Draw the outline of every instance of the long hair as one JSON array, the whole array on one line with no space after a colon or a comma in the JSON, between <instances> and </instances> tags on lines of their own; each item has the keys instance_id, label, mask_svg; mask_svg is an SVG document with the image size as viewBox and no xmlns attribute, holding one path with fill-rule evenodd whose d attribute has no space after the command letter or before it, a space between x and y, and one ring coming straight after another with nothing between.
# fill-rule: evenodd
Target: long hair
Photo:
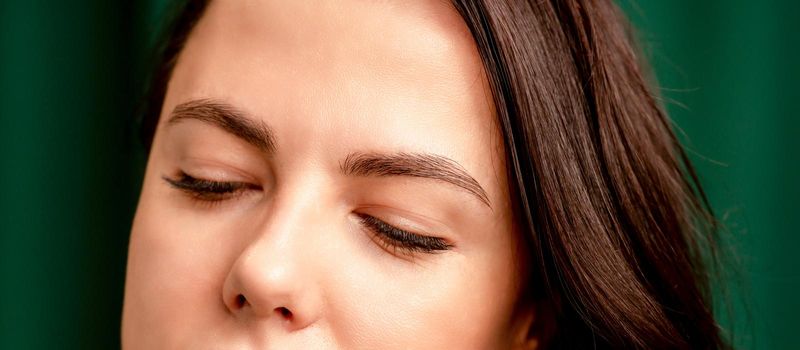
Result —
<instances>
[{"instance_id":1,"label":"long hair","mask_svg":"<svg viewBox=\"0 0 800 350\"><path fill-rule=\"evenodd\" d=\"M611 0L452 0L452 5L461 15L473 35L489 81L505 143L509 177L516 218L523 234L529 263L524 299L539 312L532 334L547 348L686 348L709 349L728 348L713 314L710 286L714 268L717 225L699 181L647 79L642 61L634 48L627 22ZM165 35L143 115L141 134L146 148L151 144L169 77L185 42L209 0L183 2Z\"/></svg>"}]
</instances>

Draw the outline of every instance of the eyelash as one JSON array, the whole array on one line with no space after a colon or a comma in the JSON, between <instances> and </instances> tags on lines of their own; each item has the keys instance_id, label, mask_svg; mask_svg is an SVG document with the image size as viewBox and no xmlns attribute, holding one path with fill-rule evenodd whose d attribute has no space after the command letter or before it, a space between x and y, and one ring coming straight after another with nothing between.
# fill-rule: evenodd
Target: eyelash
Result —
<instances>
[{"instance_id":1,"label":"eyelash","mask_svg":"<svg viewBox=\"0 0 800 350\"><path fill-rule=\"evenodd\" d=\"M242 194L248 190L261 190L260 186L244 182L225 182L201 179L196 178L181 171L177 179L173 179L166 176L162 177L166 182L174 188L187 194L194 199L203 202L214 203L233 198Z\"/></svg>"},{"instance_id":2,"label":"eyelash","mask_svg":"<svg viewBox=\"0 0 800 350\"><path fill-rule=\"evenodd\" d=\"M385 248L392 249L392 253L397 254L397 250L400 249L407 253L429 253L427 254L443 252L452 248L451 244L441 238L416 234L403 230L399 229L380 220L372 216L364 214L357 214L362 225L371 231L382 243L386 245Z\"/></svg>"},{"instance_id":3,"label":"eyelash","mask_svg":"<svg viewBox=\"0 0 800 350\"><path fill-rule=\"evenodd\" d=\"M386 223L381 220L366 214L357 214L360 223L372 233L386 249L391 249L393 254L397 255L399 249L405 254L422 253L437 253L451 249L452 245L441 238L421 235L402 230ZM239 196L248 190L261 190L259 186L244 182L227 182L199 179L180 171L177 180L163 175L164 180L174 188L187 194L193 199L203 203L213 204Z\"/></svg>"}]
</instances>

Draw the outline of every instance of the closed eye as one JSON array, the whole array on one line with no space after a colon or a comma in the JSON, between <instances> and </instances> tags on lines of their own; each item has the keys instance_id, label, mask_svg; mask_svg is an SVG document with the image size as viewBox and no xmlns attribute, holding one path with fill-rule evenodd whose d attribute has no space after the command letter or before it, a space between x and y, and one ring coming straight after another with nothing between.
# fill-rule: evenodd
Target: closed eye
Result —
<instances>
[{"instance_id":1,"label":"closed eye","mask_svg":"<svg viewBox=\"0 0 800 350\"><path fill-rule=\"evenodd\" d=\"M378 240L383 244L384 249L389 248L394 254L399 249L406 253L437 253L449 250L454 246L442 238L417 234L400 229L388 224L381 220L366 214L357 214L362 225L373 233Z\"/></svg>"},{"instance_id":2,"label":"closed eye","mask_svg":"<svg viewBox=\"0 0 800 350\"><path fill-rule=\"evenodd\" d=\"M248 190L261 190L261 186L245 182L239 182L217 181L197 178L187 174L181 171L177 178L172 178L165 176L161 177L174 188L183 192L196 200L208 202L217 202L233 198Z\"/></svg>"}]
</instances>

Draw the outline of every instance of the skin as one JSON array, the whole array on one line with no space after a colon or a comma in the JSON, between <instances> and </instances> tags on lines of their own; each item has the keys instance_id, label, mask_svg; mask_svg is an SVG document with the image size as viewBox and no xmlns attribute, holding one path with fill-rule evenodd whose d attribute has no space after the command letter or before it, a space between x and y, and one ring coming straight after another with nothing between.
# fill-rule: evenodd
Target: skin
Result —
<instances>
[{"instance_id":1,"label":"skin","mask_svg":"<svg viewBox=\"0 0 800 350\"><path fill-rule=\"evenodd\" d=\"M121 338L125 349L192 348L341 349L487 349L535 347L535 340L525 338L534 313L518 308L521 280L519 244L512 216L502 142L487 82L474 41L458 13L443 1L262 1L214 0L191 34L175 68L153 144L131 235ZM351 154L426 154L446 157L476 180L484 190L488 204L466 190L445 181L421 177L356 175L342 172L343 161ZM170 121L176 106L197 100L224 103L240 111L252 124L272 131L273 148L258 147L215 124L190 118ZM358 220L364 213L400 229L445 240L451 249L431 253L394 248ZM176 188L164 179L178 179L181 172L208 181L245 183L249 187L211 202Z\"/></svg>"}]
</instances>

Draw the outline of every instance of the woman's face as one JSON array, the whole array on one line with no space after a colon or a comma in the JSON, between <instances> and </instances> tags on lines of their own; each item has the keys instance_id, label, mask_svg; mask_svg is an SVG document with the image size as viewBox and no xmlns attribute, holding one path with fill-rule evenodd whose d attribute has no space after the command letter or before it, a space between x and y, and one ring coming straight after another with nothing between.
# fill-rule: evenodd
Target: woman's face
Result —
<instances>
[{"instance_id":1,"label":"woman's face","mask_svg":"<svg viewBox=\"0 0 800 350\"><path fill-rule=\"evenodd\" d=\"M514 312L520 289L518 242L512 223L502 141L481 62L471 35L457 12L443 1L249 1L221 0L212 2L185 45L171 79L149 161L131 236L122 333L125 348L243 348L452 349L509 347L529 318Z\"/></svg>"}]
</instances>

